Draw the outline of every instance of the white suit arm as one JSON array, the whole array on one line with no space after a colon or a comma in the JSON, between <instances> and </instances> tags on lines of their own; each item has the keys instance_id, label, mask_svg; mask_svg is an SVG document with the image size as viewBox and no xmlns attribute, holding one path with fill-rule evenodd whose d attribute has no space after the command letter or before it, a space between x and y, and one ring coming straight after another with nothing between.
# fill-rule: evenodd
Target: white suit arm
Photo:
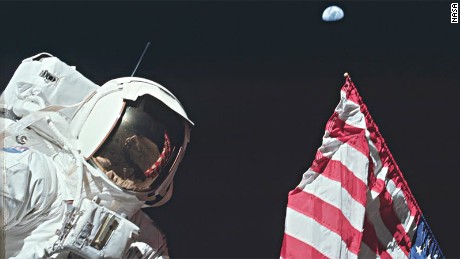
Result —
<instances>
[{"instance_id":1,"label":"white suit arm","mask_svg":"<svg viewBox=\"0 0 460 259\"><path fill-rule=\"evenodd\" d=\"M47 180L41 177L31 174L29 167L24 164L16 162L7 155L5 158L5 162L6 168L2 168L2 177L1 204L5 230L10 230L18 224L24 225L22 222L25 216L34 210L41 207L44 202L47 185ZM2 155L6 152L1 151Z\"/></svg>"},{"instance_id":2,"label":"white suit arm","mask_svg":"<svg viewBox=\"0 0 460 259\"><path fill-rule=\"evenodd\" d=\"M37 258L43 256L47 242L43 242L53 236L55 231L60 224L60 216L61 211L60 205L54 202L57 200L55 177L51 176L54 172L47 166L50 161L46 157L35 154L29 151L21 153L9 153L4 150L0 150L0 155L3 156L5 164L1 172L2 178L1 198L0 203L4 221L6 257L18 256L20 258ZM46 224L42 223L46 220Z\"/></svg>"}]
</instances>

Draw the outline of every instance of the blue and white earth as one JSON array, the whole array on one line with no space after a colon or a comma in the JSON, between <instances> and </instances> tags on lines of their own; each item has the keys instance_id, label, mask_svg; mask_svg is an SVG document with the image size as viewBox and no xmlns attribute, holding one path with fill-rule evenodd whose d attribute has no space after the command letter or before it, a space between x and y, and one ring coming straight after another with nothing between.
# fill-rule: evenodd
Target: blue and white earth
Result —
<instances>
[{"instance_id":1,"label":"blue and white earth","mask_svg":"<svg viewBox=\"0 0 460 259\"><path fill-rule=\"evenodd\" d=\"M340 7L336 6L328 6L323 12L322 16L322 20L328 22L334 22L340 20L344 17L344 13L342 9Z\"/></svg>"}]
</instances>

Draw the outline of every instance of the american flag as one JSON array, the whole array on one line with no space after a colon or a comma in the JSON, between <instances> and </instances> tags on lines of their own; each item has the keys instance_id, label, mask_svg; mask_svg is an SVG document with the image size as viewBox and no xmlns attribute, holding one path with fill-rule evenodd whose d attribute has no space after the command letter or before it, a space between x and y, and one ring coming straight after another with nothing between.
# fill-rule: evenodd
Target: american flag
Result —
<instances>
[{"instance_id":1,"label":"american flag","mask_svg":"<svg viewBox=\"0 0 460 259\"><path fill-rule=\"evenodd\" d=\"M285 258L444 258L444 257L402 174L350 77L345 73L346 80L341 90L340 101L327 123L322 143L310 168L305 172L299 185L289 193L286 213L284 237L280 257Z\"/></svg>"}]
</instances>

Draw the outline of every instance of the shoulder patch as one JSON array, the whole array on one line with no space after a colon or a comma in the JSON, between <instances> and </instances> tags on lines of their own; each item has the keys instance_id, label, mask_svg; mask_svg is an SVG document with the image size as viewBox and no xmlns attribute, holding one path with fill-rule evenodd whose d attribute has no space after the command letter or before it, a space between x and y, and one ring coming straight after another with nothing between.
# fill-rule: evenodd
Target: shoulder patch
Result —
<instances>
[{"instance_id":1,"label":"shoulder patch","mask_svg":"<svg viewBox=\"0 0 460 259\"><path fill-rule=\"evenodd\" d=\"M22 153L30 149L28 147L20 146L14 146L12 147L5 147L1 148L2 151L10 153Z\"/></svg>"}]
</instances>

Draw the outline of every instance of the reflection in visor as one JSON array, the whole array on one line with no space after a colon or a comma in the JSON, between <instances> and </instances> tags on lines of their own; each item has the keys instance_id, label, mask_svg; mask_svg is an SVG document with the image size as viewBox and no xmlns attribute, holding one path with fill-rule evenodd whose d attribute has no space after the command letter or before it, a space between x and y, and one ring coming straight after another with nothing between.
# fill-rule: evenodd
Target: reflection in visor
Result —
<instances>
[{"instance_id":1,"label":"reflection in visor","mask_svg":"<svg viewBox=\"0 0 460 259\"><path fill-rule=\"evenodd\" d=\"M119 157L125 161L127 166L120 168L115 168L109 158L101 156L96 156L93 160L100 169L102 169L107 176L118 185L123 188L136 191L141 191L148 190L151 184L159 175L165 164L168 162L172 152L171 145L168 134L165 131L164 138L164 143L162 152L160 153L157 145L146 137L135 135L126 138L122 150L123 157ZM139 177L136 173L135 168L139 168L143 172L145 177Z\"/></svg>"},{"instance_id":2,"label":"reflection in visor","mask_svg":"<svg viewBox=\"0 0 460 259\"><path fill-rule=\"evenodd\" d=\"M168 160L170 156L171 152L171 146L169 138L166 132L164 136L165 140L163 150L156 162L150 167L146 170L144 172L145 176L148 177L157 177L162 168Z\"/></svg>"},{"instance_id":3,"label":"reflection in visor","mask_svg":"<svg viewBox=\"0 0 460 259\"><path fill-rule=\"evenodd\" d=\"M179 148L183 145L185 134L185 125L183 120L168 109L165 105L154 98L149 96L141 96L135 102L127 101L125 109L111 131L101 145L91 157L89 161L103 172L117 185L124 189L141 192L150 192L159 186L167 177L171 171L172 162L176 160Z\"/></svg>"}]
</instances>

